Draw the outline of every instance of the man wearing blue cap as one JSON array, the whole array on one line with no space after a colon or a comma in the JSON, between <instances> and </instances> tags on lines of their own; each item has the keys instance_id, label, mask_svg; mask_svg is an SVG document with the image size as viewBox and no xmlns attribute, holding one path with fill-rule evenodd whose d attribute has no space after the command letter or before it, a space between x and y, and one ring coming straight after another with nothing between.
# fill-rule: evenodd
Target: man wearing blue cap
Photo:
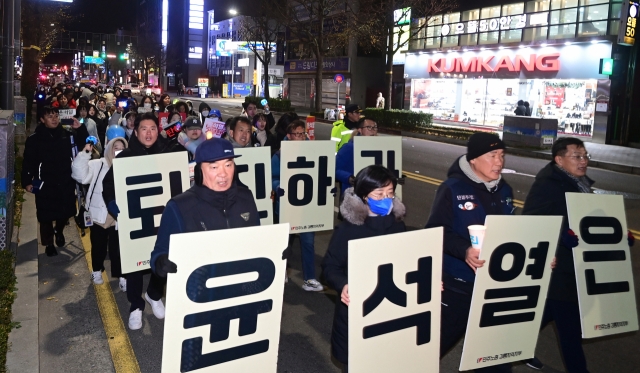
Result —
<instances>
[{"instance_id":1,"label":"man wearing blue cap","mask_svg":"<svg viewBox=\"0 0 640 373\"><path fill-rule=\"evenodd\" d=\"M235 155L231 143L223 139L214 138L201 143L196 150L195 185L183 193L171 199L164 209L154 249L151 255L150 265L154 273L161 277L166 277L168 273L177 273L177 265L168 259L169 248L169 241L172 234L247 227L260 225L260 220L252 192L248 189L238 185L234 179L235 171L235 164L233 160L241 155Z\"/></svg>"}]
</instances>

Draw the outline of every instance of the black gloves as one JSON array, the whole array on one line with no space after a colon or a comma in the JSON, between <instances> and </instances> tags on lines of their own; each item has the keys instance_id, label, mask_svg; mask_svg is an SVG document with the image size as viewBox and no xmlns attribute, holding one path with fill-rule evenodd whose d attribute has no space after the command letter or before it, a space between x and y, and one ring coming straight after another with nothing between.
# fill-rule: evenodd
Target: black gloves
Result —
<instances>
[{"instance_id":1,"label":"black gloves","mask_svg":"<svg viewBox=\"0 0 640 373\"><path fill-rule=\"evenodd\" d=\"M167 253L159 256L156 260L155 265L155 273L160 277L167 277L167 273L177 273L177 266L174 262L170 261Z\"/></svg>"}]
</instances>

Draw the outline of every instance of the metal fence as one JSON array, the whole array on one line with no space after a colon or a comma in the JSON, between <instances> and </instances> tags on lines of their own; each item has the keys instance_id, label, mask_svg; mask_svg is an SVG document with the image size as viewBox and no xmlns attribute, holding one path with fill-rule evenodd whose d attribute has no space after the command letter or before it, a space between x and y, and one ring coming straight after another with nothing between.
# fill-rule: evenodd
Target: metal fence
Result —
<instances>
[{"instance_id":1,"label":"metal fence","mask_svg":"<svg viewBox=\"0 0 640 373\"><path fill-rule=\"evenodd\" d=\"M14 121L14 112L10 110L2 110L0 113L0 249L5 249L10 247L13 229L13 222L14 208L13 197L15 152L14 145L15 128Z\"/></svg>"}]
</instances>

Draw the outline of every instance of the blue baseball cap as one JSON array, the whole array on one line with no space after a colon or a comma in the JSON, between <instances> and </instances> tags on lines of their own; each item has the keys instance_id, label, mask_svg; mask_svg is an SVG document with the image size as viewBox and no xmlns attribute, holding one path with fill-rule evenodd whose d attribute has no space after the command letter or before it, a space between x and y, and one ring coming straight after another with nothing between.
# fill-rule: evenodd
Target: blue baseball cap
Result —
<instances>
[{"instance_id":1,"label":"blue baseball cap","mask_svg":"<svg viewBox=\"0 0 640 373\"><path fill-rule=\"evenodd\" d=\"M209 162L213 162L224 159L228 159L240 157L242 155L235 155L232 144L227 140L219 138L212 138L201 143L196 149L195 161L196 163Z\"/></svg>"}]
</instances>

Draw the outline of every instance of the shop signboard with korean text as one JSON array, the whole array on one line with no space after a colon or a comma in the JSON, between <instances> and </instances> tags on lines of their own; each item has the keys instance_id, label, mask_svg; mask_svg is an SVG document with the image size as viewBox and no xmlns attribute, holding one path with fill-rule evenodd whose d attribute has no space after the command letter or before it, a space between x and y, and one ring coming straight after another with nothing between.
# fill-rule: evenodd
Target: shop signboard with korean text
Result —
<instances>
[{"instance_id":1,"label":"shop signboard with korean text","mask_svg":"<svg viewBox=\"0 0 640 373\"><path fill-rule=\"evenodd\" d=\"M353 138L354 144L354 177L361 170L370 165L382 165L388 168L399 178L402 176L402 138L397 136L386 136L382 137L376 136L356 136ZM398 185L395 192L396 196L402 198L402 186Z\"/></svg>"},{"instance_id":2,"label":"shop signboard with korean text","mask_svg":"<svg viewBox=\"0 0 640 373\"><path fill-rule=\"evenodd\" d=\"M329 140L323 141L283 141L280 153L280 188L277 192L279 196L280 207L279 216L280 222L290 224L291 233L300 233L333 229L335 180L335 143Z\"/></svg>"},{"instance_id":3,"label":"shop signboard with korean text","mask_svg":"<svg viewBox=\"0 0 640 373\"><path fill-rule=\"evenodd\" d=\"M144 270L150 268L149 261L151 252L154 247L162 213L168 201L173 197L187 190L190 186L188 159L186 152L161 154L113 159L113 170L116 202L120 211L118 215L118 227L122 270L123 274Z\"/></svg>"},{"instance_id":4,"label":"shop signboard with korean text","mask_svg":"<svg viewBox=\"0 0 640 373\"><path fill-rule=\"evenodd\" d=\"M272 183L271 160L270 147L254 147L252 148L241 148L235 149L235 154L242 156L235 159L236 171L241 184L248 188L252 193L256 203L260 219L260 225L268 225L273 224L273 203L271 197Z\"/></svg>"},{"instance_id":5,"label":"shop signboard with korean text","mask_svg":"<svg viewBox=\"0 0 640 373\"><path fill-rule=\"evenodd\" d=\"M630 251L627 238L627 226L623 196L619 195L603 195L576 193L566 193L569 227L579 236L579 245L572 249L575 269L583 338L592 338L638 330L638 320Z\"/></svg>"},{"instance_id":6,"label":"shop signboard with korean text","mask_svg":"<svg viewBox=\"0 0 640 373\"><path fill-rule=\"evenodd\" d=\"M434 228L349 241L348 286L350 301L348 308L349 362L349 373L384 372L439 372L440 340L441 280L443 228Z\"/></svg>"},{"instance_id":7,"label":"shop signboard with korean text","mask_svg":"<svg viewBox=\"0 0 640 373\"><path fill-rule=\"evenodd\" d=\"M554 257L562 222L562 216L506 216L488 215L485 221L485 234L479 259L486 261L483 267L477 269L469 316L459 370L471 370L533 358L540 328L551 275L550 263Z\"/></svg>"},{"instance_id":8,"label":"shop signboard with korean text","mask_svg":"<svg viewBox=\"0 0 640 373\"><path fill-rule=\"evenodd\" d=\"M636 40L638 13L640 9L640 3L636 0L623 0L620 12L620 23L618 35L618 44L629 46L633 46Z\"/></svg>"},{"instance_id":9,"label":"shop signboard with korean text","mask_svg":"<svg viewBox=\"0 0 640 373\"><path fill-rule=\"evenodd\" d=\"M211 231L171 235L169 259L177 264L177 273L168 274L166 298L166 313L162 360L162 372L253 372L276 373L281 321L286 261L282 259L282 253L287 248L289 227L285 224ZM254 240L247 237L259 238L260 244L256 245Z\"/></svg>"},{"instance_id":10,"label":"shop signboard with korean text","mask_svg":"<svg viewBox=\"0 0 640 373\"><path fill-rule=\"evenodd\" d=\"M316 72L317 60L287 60L284 66L286 73L311 72ZM349 58L345 57L329 57L323 59L323 72L349 72Z\"/></svg>"}]
</instances>

